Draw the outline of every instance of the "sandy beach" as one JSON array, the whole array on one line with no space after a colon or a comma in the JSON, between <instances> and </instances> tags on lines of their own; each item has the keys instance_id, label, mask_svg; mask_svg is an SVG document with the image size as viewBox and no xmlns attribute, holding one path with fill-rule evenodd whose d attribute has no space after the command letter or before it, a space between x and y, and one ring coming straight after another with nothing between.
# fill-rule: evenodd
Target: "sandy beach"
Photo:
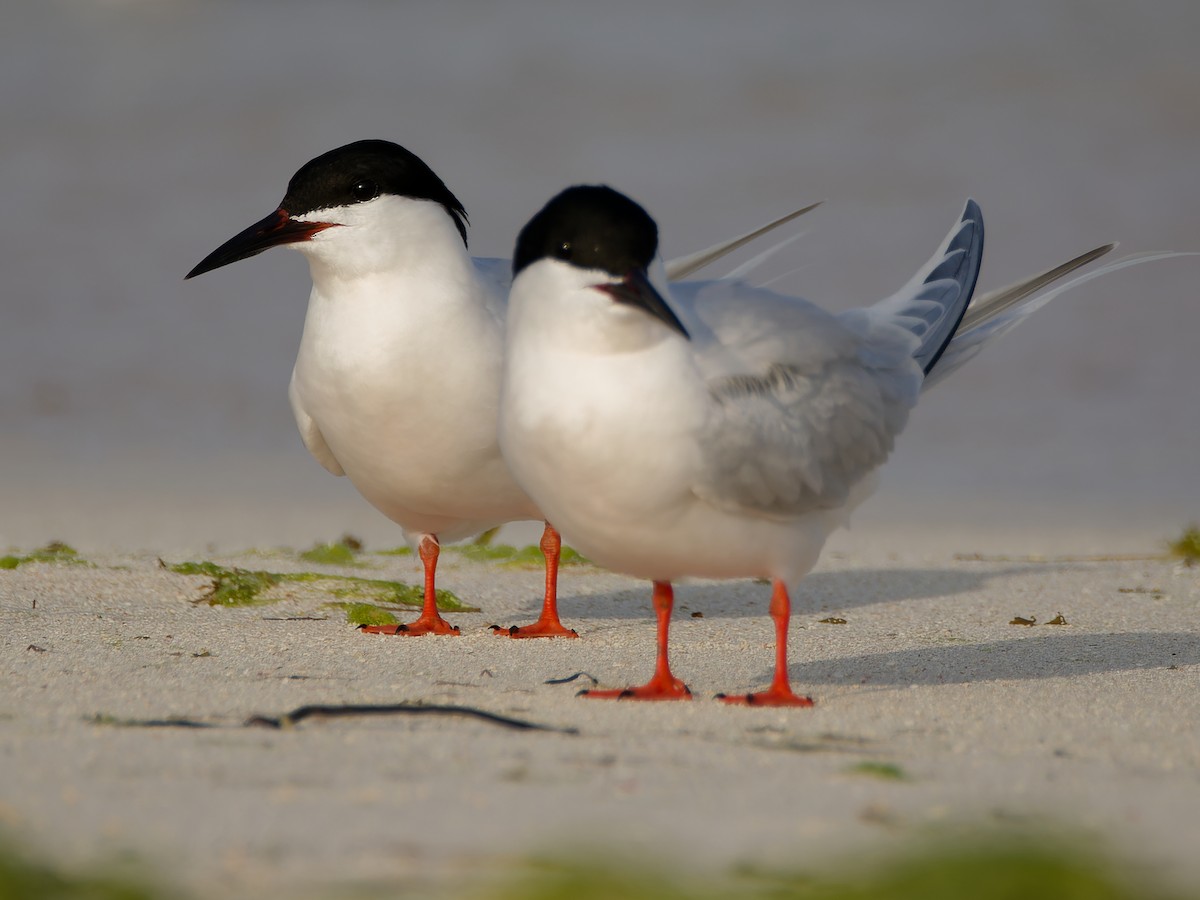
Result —
<instances>
[{"instance_id":1,"label":"sandy beach","mask_svg":"<svg viewBox=\"0 0 1200 900\"><path fill-rule=\"evenodd\" d=\"M248 607L204 603L212 579L165 569L186 559L108 552L74 564L29 562L0 573L0 613L5 691L0 704L0 742L4 757L0 819L6 834L66 866L132 855L170 882L209 896L327 896L387 884L442 897L476 885L530 860L600 853L718 874L745 865L816 869L839 855L884 852L928 831L978 829L1087 836L1094 850L1193 892L1200 879L1195 849L1200 772L1200 571L1168 560L1005 557L963 538L937 552L851 533L838 538L795 601L791 677L817 701L813 710L728 709L711 696L759 687L769 678L771 641L764 585L747 582L685 584L678 593L673 635L674 666L696 694L692 702L639 704L578 699L580 686L640 684L652 667L653 630L645 585L586 566L563 570L563 614L583 635L579 641L517 641L495 637L485 626L529 619L539 602L539 570L445 554L442 584L481 611L450 615L464 630L458 639L369 637L348 624L335 581L283 582ZM213 557L226 567L417 581L413 559L364 552L352 568L315 565L286 550ZM281 729L244 725L251 716L277 717L305 705L414 704L467 707L546 727L524 731L465 714L314 717Z\"/></svg>"},{"instance_id":2,"label":"sandy beach","mask_svg":"<svg viewBox=\"0 0 1200 900\"><path fill-rule=\"evenodd\" d=\"M1200 5L1185 2L921 0L911 4L608 2L234 4L81 0L11 5L0 37L5 133L0 224L0 558L0 704L0 895L8 859L76 872L130 859L157 884L195 898L483 897L536 860L588 860L624 872L630 859L712 883L744 871L856 872L869 860L975 833L1022 836L1044 849L1059 837L1129 874L1139 900L1153 883L1200 897L1200 577L1162 552L1200 513L1196 258L1161 261L1104 277L1062 296L922 400L851 531L837 535L795 598L790 676L817 706L789 711L724 708L712 694L764 687L773 662L766 585L691 583L678 590L673 665L696 694L692 703L638 705L576 698L588 675L609 687L645 680L655 639L647 585L586 567L563 571L562 613L581 641L523 643L493 636L485 626L530 621L540 601L541 572L447 552L439 583L479 611L447 614L464 628L459 639L366 637L338 603L375 602L360 579L417 582L413 558L378 553L403 541L398 529L307 455L286 400L311 280L301 257L279 250L185 283L182 276L219 243L271 211L304 161L358 138L393 139L426 160L470 211L472 254L508 257L521 223L566 184L606 182L639 199L661 224L664 256L685 255L821 199L794 242L753 270L755 281L838 310L873 302L899 288L935 247L968 196L981 203L988 230L979 290L991 291L1113 240L1121 252L1200 249L1196 202ZM455 710L302 719L283 729L243 723L316 704L457 706L546 727L529 730ZM274 584L255 605L209 606L213 576L172 570L184 562L264 572ZM351 568L312 562L299 554L349 532L366 544ZM56 538L79 552L26 560ZM522 547L538 529L506 527L500 539Z\"/></svg>"}]
</instances>

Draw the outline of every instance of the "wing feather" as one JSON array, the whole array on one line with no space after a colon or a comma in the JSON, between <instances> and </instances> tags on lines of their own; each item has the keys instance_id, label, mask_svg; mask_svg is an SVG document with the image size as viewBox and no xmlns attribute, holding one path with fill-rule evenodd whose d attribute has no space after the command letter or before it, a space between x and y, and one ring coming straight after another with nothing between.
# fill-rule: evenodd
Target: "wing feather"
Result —
<instances>
[{"instance_id":1,"label":"wing feather","mask_svg":"<svg viewBox=\"0 0 1200 900\"><path fill-rule=\"evenodd\" d=\"M971 199L935 254L899 292L869 308L832 315L807 302L730 281L678 287L674 295L695 346L696 362L708 383L712 408L701 438L703 464L693 492L715 505L779 519L844 506L855 486L886 460L918 397L924 374L936 363L954 333L974 290L982 258L984 220L977 204Z\"/></svg>"},{"instance_id":2,"label":"wing feather","mask_svg":"<svg viewBox=\"0 0 1200 900\"><path fill-rule=\"evenodd\" d=\"M919 340L902 327L868 316L836 317L808 303L737 283L720 282L702 286L681 305L697 349L696 362L707 382L711 400L708 419L699 438L704 459L693 492L718 507L775 518L788 518L844 505L853 486L885 460L918 395L923 372L913 356Z\"/></svg>"}]
</instances>

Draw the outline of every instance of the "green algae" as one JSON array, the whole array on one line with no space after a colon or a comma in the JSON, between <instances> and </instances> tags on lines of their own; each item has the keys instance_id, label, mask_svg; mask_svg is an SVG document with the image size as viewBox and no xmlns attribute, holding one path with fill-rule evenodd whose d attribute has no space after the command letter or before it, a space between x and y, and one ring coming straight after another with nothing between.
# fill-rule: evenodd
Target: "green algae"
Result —
<instances>
[{"instance_id":1,"label":"green algae","mask_svg":"<svg viewBox=\"0 0 1200 900\"><path fill-rule=\"evenodd\" d=\"M488 900L664 900L961 900L964 896L979 900L1159 900L1171 896L1151 877L1154 871L1125 870L1081 840L1071 841L1049 836L1015 837L1002 833L961 838L951 835L915 842L888 856L845 850L814 870L784 870L754 865L736 866L724 873L651 864L644 859L613 860L611 853L600 862L576 855L529 862L508 881L481 893Z\"/></svg>"},{"instance_id":2,"label":"green algae","mask_svg":"<svg viewBox=\"0 0 1200 900\"><path fill-rule=\"evenodd\" d=\"M44 898L48 900L163 900L184 895L160 884L152 884L147 874L127 861L115 860L80 870L57 863L34 859L29 850L6 838L0 845L0 898L16 900L20 898Z\"/></svg>"},{"instance_id":3,"label":"green algae","mask_svg":"<svg viewBox=\"0 0 1200 900\"><path fill-rule=\"evenodd\" d=\"M369 625L392 625L399 624L399 619L391 612L373 604L361 602L330 602L327 606L331 608L339 608L345 612L347 622L352 625L360 626Z\"/></svg>"},{"instance_id":4,"label":"green algae","mask_svg":"<svg viewBox=\"0 0 1200 900\"><path fill-rule=\"evenodd\" d=\"M330 544L319 544L310 549L299 554L300 559L319 565L342 566L359 566L363 564L357 559L357 552L344 542L338 542Z\"/></svg>"},{"instance_id":5,"label":"green algae","mask_svg":"<svg viewBox=\"0 0 1200 900\"><path fill-rule=\"evenodd\" d=\"M543 555L538 545L529 545L519 548L506 544L492 545L489 540L482 542L478 539L470 543L442 547L440 552L457 555L469 561L484 562L496 562L506 567L517 568L540 568L544 563ZM574 548L563 545L560 556L560 566L588 566L592 564ZM412 556L412 549L406 546L396 548L372 551L375 555L386 556Z\"/></svg>"},{"instance_id":6,"label":"green algae","mask_svg":"<svg viewBox=\"0 0 1200 900\"><path fill-rule=\"evenodd\" d=\"M287 576L275 573L237 568L226 568L210 562L186 562L169 566L171 571L184 575L198 575L210 578L212 582L208 592L198 600L214 606L243 606L269 603L276 601L261 597L264 593L284 580Z\"/></svg>"},{"instance_id":7,"label":"green algae","mask_svg":"<svg viewBox=\"0 0 1200 900\"><path fill-rule=\"evenodd\" d=\"M1169 544L1168 550L1171 556L1182 560L1185 565L1190 567L1200 562L1200 525L1190 525L1179 538Z\"/></svg>"},{"instance_id":8,"label":"green algae","mask_svg":"<svg viewBox=\"0 0 1200 900\"><path fill-rule=\"evenodd\" d=\"M274 603L284 598L279 596L265 596L270 589L285 583L320 583L328 593L340 599L350 598L411 607L421 607L424 597L422 588L394 581L314 572L282 573L224 567L211 561L177 563L167 567L173 572L183 575L201 576L211 579L212 583L207 593L196 601L221 606L247 606ZM478 608L464 604L449 590L437 589L438 608L445 612L477 612Z\"/></svg>"},{"instance_id":9,"label":"green algae","mask_svg":"<svg viewBox=\"0 0 1200 900\"><path fill-rule=\"evenodd\" d=\"M497 545L473 543L447 548L452 552L469 561L502 561L508 563L527 564L531 563L540 565L544 559L539 549L531 545L520 550L510 545Z\"/></svg>"},{"instance_id":10,"label":"green algae","mask_svg":"<svg viewBox=\"0 0 1200 900\"><path fill-rule=\"evenodd\" d=\"M911 779L900 766L892 763L877 761L864 761L851 766L846 770L847 774L865 776L888 781L907 781Z\"/></svg>"},{"instance_id":11,"label":"green algae","mask_svg":"<svg viewBox=\"0 0 1200 900\"><path fill-rule=\"evenodd\" d=\"M322 583L322 589L342 602L332 604L347 610L348 620L355 624L392 624L395 620L387 606L421 607L424 599L423 587L396 581L320 572L273 572L257 569L224 566L208 561L190 561L167 566L174 573L210 578L213 584L197 602L226 606L250 606L279 602L284 597L269 592L281 584ZM444 549L470 561L492 562L505 567L522 568L540 568L544 561L540 548L533 544L518 549L510 545L494 545L480 540ZM345 567L361 565L362 542L345 535L338 542L317 545L298 555L301 559L314 564ZM463 603L452 591L437 589L437 608L444 612L477 612L480 608ZM585 566L591 564L573 548L562 547L560 567ZM403 556L412 553L407 546L388 550L374 551L374 555Z\"/></svg>"},{"instance_id":12,"label":"green algae","mask_svg":"<svg viewBox=\"0 0 1200 900\"><path fill-rule=\"evenodd\" d=\"M324 573L295 573L283 576L287 580L298 582L327 582L329 594L342 598L365 598L381 603L388 603L412 607L420 607L424 601L423 587L384 579L373 579L355 576L336 575ZM479 612L479 608L465 604L450 590L436 589L437 609L446 612Z\"/></svg>"},{"instance_id":13,"label":"green algae","mask_svg":"<svg viewBox=\"0 0 1200 900\"><path fill-rule=\"evenodd\" d=\"M544 555L537 545L527 545L520 548L503 544L497 545L473 543L446 548L469 561L490 562L498 562L506 567L519 568L541 568L544 563ZM582 566L591 564L584 557L571 547L562 546L559 562L560 567Z\"/></svg>"},{"instance_id":14,"label":"green algae","mask_svg":"<svg viewBox=\"0 0 1200 900\"><path fill-rule=\"evenodd\" d=\"M32 562L37 563L76 565L92 565L85 560L81 559L75 549L60 541L52 541L46 545L33 551L26 555L6 555L0 558L0 569L14 569L21 565Z\"/></svg>"},{"instance_id":15,"label":"green algae","mask_svg":"<svg viewBox=\"0 0 1200 900\"><path fill-rule=\"evenodd\" d=\"M963 896L981 900L1164 900L1198 896L1193 887L1165 889L1153 864L1132 865L1089 838L1047 833L1013 835L1004 831L974 830L965 835L929 834L882 855L849 848L808 866L783 868L745 863L725 869L689 868L599 849L585 856L569 845L550 856L522 856L501 872L487 872L475 886L443 889L436 894L449 900L647 900L960 900ZM53 898L57 900L180 900L204 895L160 879L161 873L116 857L82 866L67 866L52 855L44 857L6 834L0 836L0 898ZM376 900L398 896L392 884L335 884L311 897L353 897ZM203 725L184 721L153 724Z\"/></svg>"},{"instance_id":16,"label":"green algae","mask_svg":"<svg viewBox=\"0 0 1200 900\"><path fill-rule=\"evenodd\" d=\"M387 556L412 556L412 549L406 545L393 548L373 551L374 555Z\"/></svg>"},{"instance_id":17,"label":"green algae","mask_svg":"<svg viewBox=\"0 0 1200 900\"><path fill-rule=\"evenodd\" d=\"M490 545L502 526L496 526L482 532L473 539L471 543L475 545L483 546Z\"/></svg>"}]
</instances>

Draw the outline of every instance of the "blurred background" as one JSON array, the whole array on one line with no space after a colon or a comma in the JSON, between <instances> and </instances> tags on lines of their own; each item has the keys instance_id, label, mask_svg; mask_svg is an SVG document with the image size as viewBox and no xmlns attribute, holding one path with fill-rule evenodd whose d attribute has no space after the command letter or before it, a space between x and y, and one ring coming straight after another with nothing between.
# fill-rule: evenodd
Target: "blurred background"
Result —
<instances>
[{"instance_id":1,"label":"blurred background","mask_svg":"<svg viewBox=\"0 0 1200 900\"><path fill-rule=\"evenodd\" d=\"M981 288L995 288L1112 239L1126 252L1155 249L1199 250L1200 6L1192 2L1123 2L922 0L915 3L682 2L334 3L43 0L9 7L0 41L3 318L0 333L0 545L28 546L56 537L84 547L149 548L302 544L352 531L374 544L400 544L400 532L306 455L285 397L310 285L302 256L278 250L184 284L183 275L214 247L276 207L293 172L312 156L357 138L391 138L424 158L468 207L475 254L508 257L517 228L553 193L573 181L607 181L639 199L659 221L667 256L690 252L815 200L828 201L800 225L808 233L757 273L775 287L838 309L871 302L899 287L935 248L969 195L981 202L989 229ZM957 542L949 549L1000 551L1034 539L1105 549L1151 549L1200 514L1199 259L1179 259L1126 270L1062 297L923 400L850 541L904 528Z\"/></svg>"}]
</instances>

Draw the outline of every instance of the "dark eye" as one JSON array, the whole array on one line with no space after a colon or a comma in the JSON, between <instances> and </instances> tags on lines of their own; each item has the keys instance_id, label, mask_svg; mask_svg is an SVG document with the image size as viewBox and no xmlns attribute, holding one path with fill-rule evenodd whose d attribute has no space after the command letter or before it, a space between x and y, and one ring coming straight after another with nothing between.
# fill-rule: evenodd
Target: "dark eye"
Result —
<instances>
[{"instance_id":1,"label":"dark eye","mask_svg":"<svg viewBox=\"0 0 1200 900\"><path fill-rule=\"evenodd\" d=\"M377 185L374 181L367 179L356 182L350 190L356 201L363 202L373 199L379 195L379 189Z\"/></svg>"},{"instance_id":2,"label":"dark eye","mask_svg":"<svg viewBox=\"0 0 1200 900\"><path fill-rule=\"evenodd\" d=\"M570 260L572 253L572 245L570 241L563 241L554 249L554 254L556 258L564 260Z\"/></svg>"}]
</instances>

